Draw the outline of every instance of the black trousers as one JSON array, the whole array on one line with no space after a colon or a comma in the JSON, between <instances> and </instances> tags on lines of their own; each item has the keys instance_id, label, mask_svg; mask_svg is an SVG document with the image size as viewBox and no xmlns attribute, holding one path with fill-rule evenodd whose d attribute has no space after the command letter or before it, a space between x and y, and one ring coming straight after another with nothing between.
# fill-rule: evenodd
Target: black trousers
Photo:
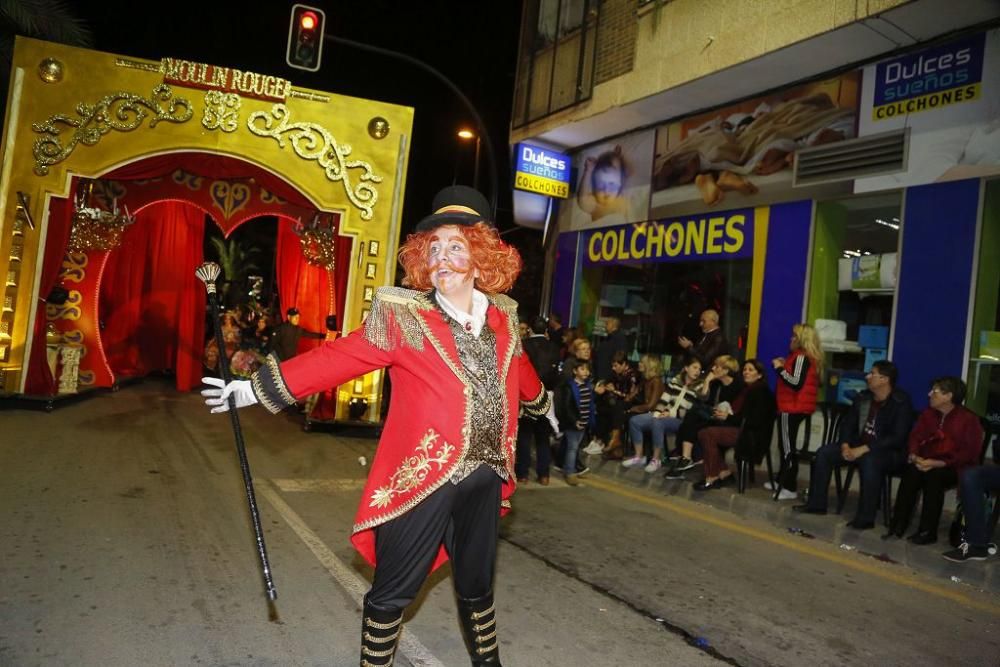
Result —
<instances>
[{"instance_id":1,"label":"black trousers","mask_svg":"<svg viewBox=\"0 0 1000 667\"><path fill-rule=\"evenodd\" d=\"M460 598L478 598L492 591L497 548L502 480L490 467L483 465L457 485L447 482L410 511L376 528L376 565L372 587L366 597L367 601L385 609L404 609L414 600L425 580L442 544L450 557L455 590Z\"/></svg>"},{"instance_id":2,"label":"black trousers","mask_svg":"<svg viewBox=\"0 0 1000 667\"><path fill-rule=\"evenodd\" d=\"M550 424L545 417L534 418L528 417L519 417L515 462L515 474L517 478L527 478L531 464L531 448L534 443L536 458L536 473L539 478L549 476L551 456L550 436L552 432Z\"/></svg>"},{"instance_id":3,"label":"black trousers","mask_svg":"<svg viewBox=\"0 0 1000 667\"><path fill-rule=\"evenodd\" d=\"M922 506L918 530L936 535L942 512L945 491L956 486L958 481L955 469L950 467L934 468L923 473L912 464L908 464L904 469L901 482L899 486L892 518L892 527L896 533L903 533L909 525L919 494L923 492Z\"/></svg>"},{"instance_id":4,"label":"black trousers","mask_svg":"<svg viewBox=\"0 0 1000 667\"><path fill-rule=\"evenodd\" d=\"M796 414L779 412L778 427L779 444L782 455L782 460L780 466L780 474L778 482L781 487L793 492L797 492L799 465L795 445L800 425L811 415L802 413Z\"/></svg>"}]
</instances>

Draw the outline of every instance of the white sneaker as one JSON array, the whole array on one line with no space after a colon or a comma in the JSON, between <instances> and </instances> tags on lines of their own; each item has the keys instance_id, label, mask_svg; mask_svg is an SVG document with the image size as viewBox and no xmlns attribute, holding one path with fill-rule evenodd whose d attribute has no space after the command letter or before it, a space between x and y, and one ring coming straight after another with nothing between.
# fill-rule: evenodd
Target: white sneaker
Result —
<instances>
[{"instance_id":1,"label":"white sneaker","mask_svg":"<svg viewBox=\"0 0 1000 667\"><path fill-rule=\"evenodd\" d=\"M659 470L660 470L662 466L661 461L657 458L652 458L649 462L644 468L645 473L654 473Z\"/></svg>"},{"instance_id":2,"label":"white sneaker","mask_svg":"<svg viewBox=\"0 0 1000 667\"><path fill-rule=\"evenodd\" d=\"M768 481L763 483L763 488L769 491L774 491L775 489L774 485L772 482Z\"/></svg>"},{"instance_id":3,"label":"white sneaker","mask_svg":"<svg viewBox=\"0 0 1000 667\"><path fill-rule=\"evenodd\" d=\"M630 468L641 465L645 462L645 458L642 456L634 456L626 459L622 461L621 465L625 468Z\"/></svg>"},{"instance_id":4,"label":"white sneaker","mask_svg":"<svg viewBox=\"0 0 1000 667\"><path fill-rule=\"evenodd\" d=\"M600 442L593 439L583 450L584 453L592 455L600 454L604 450Z\"/></svg>"},{"instance_id":5,"label":"white sneaker","mask_svg":"<svg viewBox=\"0 0 1000 667\"><path fill-rule=\"evenodd\" d=\"M798 498L798 494L789 490L782 488L779 493L777 497L778 500L793 500Z\"/></svg>"}]
</instances>

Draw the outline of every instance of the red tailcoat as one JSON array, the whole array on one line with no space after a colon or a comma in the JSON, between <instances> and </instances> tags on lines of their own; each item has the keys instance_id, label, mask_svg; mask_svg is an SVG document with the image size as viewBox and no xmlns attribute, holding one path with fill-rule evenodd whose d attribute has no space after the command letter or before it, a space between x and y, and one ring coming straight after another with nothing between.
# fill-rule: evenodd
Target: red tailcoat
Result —
<instances>
[{"instance_id":1,"label":"red tailcoat","mask_svg":"<svg viewBox=\"0 0 1000 667\"><path fill-rule=\"evenodd\" d=\"M254 391L265 407L275 412L304 397L380 368L387 368L393 385L388 414L353 526L352 542L365 559L375 564L375 541L373 528L407 512L447 482L469 447L472 391L460 361L451 328L430 294L391 286L377 290L366 324L347 336L323 343L320 347L278 365L274 357L253 379ZM503 483L501 514L509 510L508 499L515 489L513 466L519 406L530 414L543 415L548 407L548 397L526 354L522 354L517 327L516 302L503 295L488 295L487 323L496 336L497 366L504 391L504 421L499 424L509 478ZM447 559L443 547L434 563L435 568Z\"/></svg>"}]
</instances>

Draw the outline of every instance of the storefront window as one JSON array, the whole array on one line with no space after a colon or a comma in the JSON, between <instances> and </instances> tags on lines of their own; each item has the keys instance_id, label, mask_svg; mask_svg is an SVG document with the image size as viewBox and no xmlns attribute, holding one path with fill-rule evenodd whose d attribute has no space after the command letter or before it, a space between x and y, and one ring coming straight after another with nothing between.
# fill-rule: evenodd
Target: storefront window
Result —
<instances>
[{"instance_id":1,"label":"storefront window","mask_svg":"<svg viewBox=\"0 0 1000 667\"><path fill-rule=\"evenodd\" d=\"M704 261L669 263L624 263L586 267L583 272L584 289L581 294L580 324L588 334L603 334L603 318L613 316L620 318L622 329L628 333L633 357L647 353L670 356L671 365L678 366L683 351L677 341L682 335L696 342L702 335L698 325L700 313L708 307L719 312L721 326L732 349L740 356L745 345L749 313L752 259L726 261Z\"/></svg>"},{"instance_id":2,"label":"storefront window","mask_svg":"<svg viewBox=\"0 0 1000 667\"><path fill-rule=\"evenodd\" d=\"M826 356L826 400L848 402L865 386L864 375L873 362L887 357L898 271L897 262L901 222L901 192L817 203L807 315L807 321L818 328Z\"/></svg>"}]
</instances>

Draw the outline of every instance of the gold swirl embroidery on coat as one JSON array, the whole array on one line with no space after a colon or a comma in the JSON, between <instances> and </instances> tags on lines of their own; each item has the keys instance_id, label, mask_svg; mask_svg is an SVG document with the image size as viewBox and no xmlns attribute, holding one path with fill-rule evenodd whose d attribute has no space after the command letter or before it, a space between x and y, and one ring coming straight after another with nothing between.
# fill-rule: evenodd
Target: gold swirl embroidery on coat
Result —
<instances>
[{"instance_id":1,"label":"gold swirl embroidery on coat","mask_svg":"<svg viewBox=\"0 0 1000 667\"><path fill-rule=\"evenodd\" d=\"M419 487L426 479L431 470L432 465L437 465L438 470L442 469L448 462L455 450L454 446L440 439L440 434L429 428L413 454L407 457L390 478L388 485L380 487L372 493L370 507L384 508L390 504L394 496L409 492Z\"/></svg>"}]
</instances>

